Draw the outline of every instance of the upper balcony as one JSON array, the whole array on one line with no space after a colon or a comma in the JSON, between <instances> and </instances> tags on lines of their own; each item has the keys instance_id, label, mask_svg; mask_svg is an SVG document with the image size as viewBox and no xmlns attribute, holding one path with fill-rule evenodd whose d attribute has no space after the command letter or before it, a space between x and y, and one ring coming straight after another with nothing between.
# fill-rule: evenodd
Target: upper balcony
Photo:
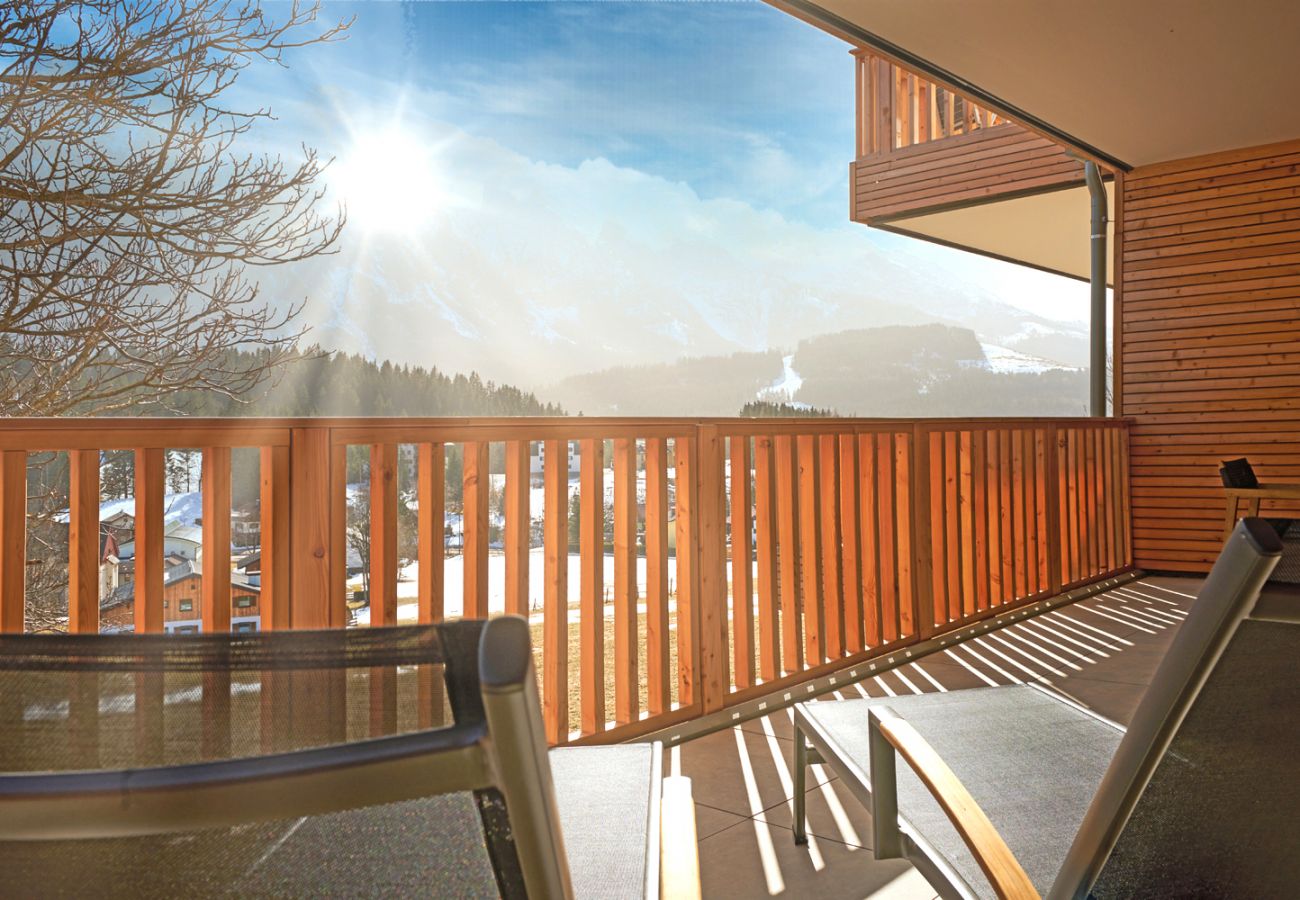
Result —
<instances>
[{"instance_id":1,"label":"upper balcony","mask_svg":"<svg viewBox=\"0 0 1300 900\"><path fill-rule=\"evenodd\" d=\"M1086 253L1087 201L1082 162L1056 143L880 57L858 49L856 56L857 153L850 172L851 220L991 255L1011 258L1065 274L1086 277ZM1068 235L1028 224L1044 222L1078 224ZM1000 236L997 246L986 244L992 233Z\"/></svg>"}]
</instances>

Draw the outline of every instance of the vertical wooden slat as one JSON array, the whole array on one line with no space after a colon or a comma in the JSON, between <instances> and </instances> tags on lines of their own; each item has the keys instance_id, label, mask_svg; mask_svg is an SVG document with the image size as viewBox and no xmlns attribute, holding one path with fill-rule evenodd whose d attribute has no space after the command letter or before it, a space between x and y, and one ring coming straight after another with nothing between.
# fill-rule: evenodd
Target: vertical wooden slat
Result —
<instances>
[{"instance_id":1,"label":"vertical wooden slat","mask_svg":"<svg viewBox=\"0 0 1300 900\"><path fill-rule=\"evenodd\" d=\"M975 587L974 610L981 611L988 609L990 601L989 566L988 495L987 491L986 458L987 439L985 430L972 431L971 446L972 494L974 538L973 548Z\"/></svg>"},{"instance_id":2,"label":"vertical wooden slat","mask_svg":"<svg viewBox=\"0 0 1300 900\"><path fill-rule=\"evenodd\" d=\"M99 452L94 450L75 450L69 452L70 480L68 599L69 631L73 633L97 633L99 628L98 567L99 536Z\"/></svg>"},{"instance_id":3,"label":"vertical wooden slat","mask_svg":"<svg viewBox=\"0 0 1300 900\"><path fill-rule=\"evenodd\" d=\"M22 633L25 626L26 521L27 486L26 481L26 452L21 450L0 450L0 633Z\"/></svg>"},{"instance_id":4,"label":"vertical wooden slat","mask_svg":"<svg viewBox=\"0 0 1300 900\"><path fill-rule=\"evenodd\" d=\"M816 666L825 660L824 628L825 624L824 600L821 589L819 517L818 512L820 493L817 470L818 457L817 440L814 435L800 435L796 438L798 477L798 525L800 552L799 561L805 643L804 666Z\"/></svg>"},{"instance_id":5,"label":"vertical wooden slat","mask_svg":"<svg viewBox=\"0 0 1300 900\"><path fill-rule=\"evenodd\" d=\"M725 449L716 425L698 425L695 479L697 522L697 584L696 607L699 668L697 678L701 711L707 713L721 709L725 702L730 683L727 617Z\"/></svg>"},{"instance_id":6,"label":"vertical wooden slat","mask_svg":"<svg viewBox=\"0 0 1300 900\"><path fill-rule=\"evenodd\" d=\"M398 538L397 533L398 521L397 444L381 443L370 446L370 529L369 578L371 626L388 626L397 624Z\"/></svg>"},{"instance_id":7,"label":"vertical wooden slat","mask_svg":"<svg viewBox=\"0 0 1300 900\"><path fill-rule=\"evenodd\" d=\"M958 501L959 507L962 578L961 582L962 610L964 615L972 615L976 610L975 565L976 545L974 530L973 469L972 431L962 430L958 436L958 456L959 468Z\"/></svg>"},{"instance_id":8,"label":"vertical wooden slat","mask_svg":"<svg viewBox=\"0 0 1300 900\"><path fill-rule=\"evenodd\" d=\"M1044 429L1045 472L1043 480L1044 484L1045 540L1047 544L1046 564L1047 568L1047 588L1051 594L1060 593L1062 586L1062 549L1064 545L1061 535L1061 508L1058 436L1056 426L1049 424Z\"/></svg>"},{"instance_id":9,"label":"vertical wooden slat","mask_svg":"<svg viewBox=\"0 0 1300 900\"><path fill-rule=\"evenodd\" d=\"M862 652L864 648L860 559L860 530L859 483L856 435L849 433L838 436L840 533L841 543L841 590L844 625L844 649L850 656Z\"/></svg>"},{"instance_id":10,"label":"vertical wooden slat","mask_svg":"<svg viewBox=\"0 0 1300 900\"><path fill-rule=\"evenodd\" d=\"M960 504L958 486L960 467L958 455L958 432L947 429L944 433L944 467L946 562L946 569L949 617L953 620L959 619L963 613L961 586L963 559L965 548L961 545L959 529L960 515Z\"/></svg>"},{"instance_id":11,"label":"vertical wooden slat","mask_svg":"<svg viewBox=\"0 0 1300 900\"><path fill-rule=\"evenodd\" d=\"M1041 592L1054 593L1051 578L1049 557L1050 558L1052 534L1048 517L1048 464L1049 446L1046 429L1039 427L1034 429L1035 511L1034 525L1037 537L1037 561L1038 583Z\"/></svg>"},{"instance_id":12,"label":"vertical wooden slat","mask_svg":"<svg viewBox=\"0 0 1300 900\"><path fill-rule=\"evenodd\" d=\"M1114 499L1116 483L1115 472L1115 443L1116 433L1113 428L1107 427L1102 430L1103 447L1102 452L1104 482L1102 492L1102 507L1105 524L1107 553L1106 566L1108 571L1118 568L1116 521L1113 511L1115 507Z\"/></svg>"},{"instance_id":13,"label":"vertical wooden slat","mask_svg":"<svg viewBox=\"0 0 1300 900\"><path fill-rule=\"evenodd\" d=\"M818 437L820 526L821 592L823 599L824 633L824 649L829 660L844 656L844 615L841 579L841 562L839 522L838 448L836 434L823 434Z\"/></svg>"},{"instance_id":14,"label":"vertical wooden slat","mask_svg":"<svg viewBox=\"0 0 1300 900\"><path fill-rule=\"evenodd\" d=\"M989 605L991 609L1006 601L1006 589L1003 581L1001 561L1005 537L1001 527L1001 494L999 477L1000 435L997 428L990 428L985 435L986 453L985 479L987 490L988 549L990 590Z\"/></svg>"},{"instance_id":15,"label":"vertical wooden slat","mask_svg":"<svg viewBox=\"0 0 1300 900\"><path fill-rule=\"evenodd\" d=\"M489 466L489 444L484 441L474 441L463 444L463 556L464 564L463 587L464 618L476 619L488 617L489 499L490 489Z\"/></svg>"},{"instance_id":16,"label":"vertical wooden slat","mask_svg":"<svg viewBox=\"0 0 1300 900\"><path fill-rule=\"evenodd\" d=\"M866 157L871 151L870 138L868 94L869 84L869 58L864 50L859 48L852 51L855 58L855 136L856 158Z\"/></svg>"},{"instance_id":17,"label":"vertical wooden slat","mask_svg":"<svg viewBox=\"0 0 1300 900\"><path fill-rule=\"evenodd\" d=\"M1023 543L1017 541L1014 530L1013 499L1013 489L1014 473L1012 459L1012 432L1002 429L999 441L999 474L1000 532L1002 539L1002 564L1003 603L1008 603L1019 597L1015 574L1015 561Z\"/></svg>"},{"instance_id":18,"label":"vertical wooden slat","mask_svg":"<svg viewBox=\"0 0 1300 900\"><path fill-rule=\"evenodd\" d=\"M929 460L929 501L927 509L929 524L928 530L932 549L929 575L932 585L932 601L929 616L937 624L946 624L953 619L952 607L957 601L950 597L947 569L950 565L946 535L947 504L946 495L946 471L944 447L944 433L940 430L932 430L927 433L928 441L922 450Z\"/></svg>"},{"instance_id":19,"label":"vertical wooden slat","mask_svg":"<svg viewBox=\"0 0 1300 900\"><path fill-rule=\"evenodd\" d=\"M877 647L882 643L880 569L878 546L879 496L877 489L878 478L875 434L865 433L857 436L859 473L860 543L859 555L861 574L864 642L867 648Z\"/></svg>"},{"instance_id":20,"label":"vertical wooden slat","mask_svg":"<svg viewBox=\"0 0 1300 900\"><path fill-rule=\"evenodd\" d=\"M445 551L445 448L443 443L420 443L417 451L418 550L419 557L417 593L418 621L423 624L439 622L444 619Z\"/></svg>"},{"instance_id":21,"label":"vertical wooden slat","mask_svg":"<svg viewBox=\"0 0 1300 900\"><path fill-rule=\"evenodd\" d=\"M204 447L202 461L202 537L203 541L202 604L202 630L206 633L230 631L231 609L231 551L230 528L231 496L231 450L227 447Z\"/></svg>"},{"instance_id":22,"label":"vertical wooden slat","mask_svg":"<svg viewBox=\"0 0 1300 900\"><path fill-rule=\"evenodd\" d=\"M529 500L530 494L530 442L524 439L506 442L504 498L505 613L527 617L529 612L529 564L531 517Z\"/></svg>"},{"instance_id":23,"label":"vertical wooden slat","mask_svg":"<svg viewBox=\"0 0 1300 900\"><path fill-rule=\"evenodd\" d=\"M911 546L911 519L913 514L911 506L911 433L901 432L894 435L895 511L893 522L897 552L898 614L899 619L900 637L907 637L917 634L917 617L914 606L913 579L913 556Z\"/></svg>"},{"instance_id":24,"label":"vertical wooden slat","mask_svg":"<svg viewBox=\"0 0 1300 900\"><path fill-rule=\"evenodd\" d=\"M290 543L290 448L286 446L261 447L259 465L260 517L260 629L265 630L283 630L290 625Z\"/></svg>"},{"instance_id":25,"label":"vertical wooden slat","mask_svg":"<svg viewBox=\"0 0 1300 900\"><path fill-rule=\"evenodd\" d=\"M1096 429L1090 427L1082 430L1083 446L1083 478L1081 482L1084 493L1082 506L1083 524L1087 538L1087 575L1091 576L1099 570L1099 536L1096 517L1097 486L1096 481L1096 454L1095 439Z\"/></svg>"},{"instance_id":26,"label":"vertical wooden slat","mask_svg":"<svg viewBox=\"0 0 1300 900\"><path fill-rule=\"evenodd\" d=\"M165 451L160 448L139 448L134 453L135 510L134 525L135 550L134 561L134 629L136 633L161 633L164 629L163 594L164 572L163 567L164 545L163 503L165 491ZM266 623L265 591L263 587L262 618ZM265 546L263 552L263 566L265 570Z\"/></svg>"},{"instance_id":27,"label":"vertical wooden slat","mask_svg":"<svg viewBox=\"0 0 1300 900\"><path fill-rule=\"evenodd\" d=\"M668 582L668 532L667 447L665 438L647 438L645 444L646 501L645 520L645 538L647 571L646 608L647 710L652 715L659 715L671 708L671 690Z\"/></svg>"},{"instance_id":28,"label":"vertical wooden slat","mask_svg":"<svg viewBox=\"0 0 1300 900\"><path fill-rule=\"evenodd\" d=\"M778 529L774 479L773 442L769 436L757 436L754 440L754 491L758 611L759 675L766 682L776 679L781 672L778 582L777 533Z\"/></svg>"},{"instance_id":29,"label":"vertical wooden slat","mask_svg":"<svg viewBox=\"0 0 1300 900\"><path fill-rule=\"evenodd\" d=\"M739 690L755 684L755 619L754 610L752 533L753 521L752 504L750 439L746 436L733 436L729 438L732 612L732 629L734 649L733 674L735 685Z\"/></svg>"},{"instance_id":30,"label":"vertical wooden slat","mask_svg":"<svg viewBox=\"0 0 1300 900\"><path fill-rule=\"evenodd\" d=\"M1008 432L1011 445L1011 476L1010 480L1011 514L1015 552L1013 563L1013 575L1015 587L1015 596L1018 600L1028 595L1026 558L1027 552L1024 505L1024 490L1026 482L1023 443L1021 430L1015 429Z\"/></svg>"},{"instance_id":31,"label":"vertical wooden slat","mask_svg":"<svg viewBox=\"0 0 1300 900\"><path fill-rule=\"evenodd\" d=\"M890 433L876 434L876 459L878 470L878 505L877 536L880 562L879 593L881 600L881 614L882 638L886 641L896 641L899 637L899 593L897 583L895 488L897 482L895 468L894 435Z\"/></svg>"},{"instance_id":32,"label":"vertical wooden slat","mask_svg":"<svg viewBox=\"0 0 1300 900\"><path fill-rule=\"evenodd\" d=\"M580 653L581 728L584 735L605 729L604 576L604 441L587 438L580 443Z\"/></svg>"},{"instance_id":33,"label":"vertical wooden slat","mask_svg":"<svg viewBox=\"0 0 1300 900\"><path fill-rule=\"evenodd\" d=\"M329 452L327 492L329 500L329 551L327 555L329 562L327 606L328 621L325 627L341 628L346 626L347 616L347 456L348 446L341 443L333 443ZM346 705L346 698L340 701L336 695L344 686L332 684L330 688L330 701L327 705L331 717L342 715L337 704ZM345 729L346 723L331 720L327 724L332 730ZM338 671L334 676L345 680L346 672Z\"/></svg>"},{"instance_id":34,"label":"vertical wooden slat","mask_svg":"<svg viewBox=\"0 0 1300 900\"><path fill-rule=\"evenodd\" d=\"M676 529L676 565L677 605L676 612L678 701L683 707L697 702L699 649L698 630L698 584L697 557L698 537L696 479L696 438L691 435L678 437L674 441Z\"/></svg>"},{"instance_id":35,"label":"vertical wooden slat","mask_svg":"<svg viewBox=\"0 0 1300 900\"><path fill-rule=\"evenodd\" d=\"M790 435L780 435L775 438L776 477L779 555L779 568L783 669L787 673L799 672L804 668L801 590L798 517L796 486L798 482L796 444Z\"/></svg>"},{"instance_id":36,"label":"vertical wooden slat","mask_svg":"<svg viewBox=\"0 0 1300 900\"><path fill-rule=\"evenodd\" d=\"M916 424L907 438L911 460L908 491L908 511L909 563L911 574L912 603L917 636L924 640L932 634L936 626L935 603L936 588L933 572L935 553L932 532L932 468L930 435L920 424Z\"/></svg>"},{"instance_id":37,"label":"vertical wooden slat","mask_svg":"<svg viewBox=\"0 0 1300 900\"><path fill-rule=\"evenodd\" d=\"M634 439L620 438L613 442L613 534L614 556L613 564L615 720L618 724L626 724L637 720L639 712L638 639L636 547L637 523L636 466L636 443Z\"/></svg>"},{"instance_id":38,"label":"vertical wooden slat","mask_svg":"<svg viewBox=\"0 0 1300 900\"><path fill-rule=\"evenodd\" d=\"M290 579L289 627L297 629L327 628L331 626L330 601L331 592L332 506L330 495L331 451L329 429L319 427L290 429L289 508L289 541Z\"/></svg>"},{"instance_id":39,"label":"vertical wooden slat","mask_svg":"<svg viewBox=\"0 0 1300 900\"><path fill-rule=\"evenodd\" d=\"M875 91L875 100L874 107L876 111L875 124L877 142L876 149L877 153L888 154L897 148L893 112L894 90L894 67L886 59L873 58L873 84Z\"/></svg>"},{"instance_id":40,"label":"vertical wooden slat","mask_svg":"<svg viewBox=\"0 0 1300 900\"><path fill-rule=\"evenodd\" d=\"M568 715L568 560L569 548L568 445L566 441L549 440L544 443L544 550L545 586L543 621L543 713L545 733L549 742L555 744L567 740L569 732Z\"/></svg>"}]
</instances>

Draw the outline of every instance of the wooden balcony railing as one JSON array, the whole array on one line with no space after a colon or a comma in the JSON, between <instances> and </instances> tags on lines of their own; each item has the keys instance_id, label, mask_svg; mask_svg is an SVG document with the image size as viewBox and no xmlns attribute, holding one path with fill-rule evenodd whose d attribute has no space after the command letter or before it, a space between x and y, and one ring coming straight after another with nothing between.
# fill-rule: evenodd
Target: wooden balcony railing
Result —
<instances>
[{"instance_id":1,"label":"wooden balcony railing","mask_svg":"<svg viewBox=\"0 0 1300 900\"><path fill-rule=\"evenodd\" d=\"M257 447L260 462L261 622L264 629L340 627L347 625L348 446L368 447L370 622L437 621L448 615L520 614L533 622L549 740L618 740L680 722L1128 568L1128 423L1113 419L828 420L526 419L264 419L8 420L0 431L0 629L23 630L27 454L53 450L69 454L69 631L99 630L99 485L101 450L134 450L136 497L134 623L137 632L162 631L164 452L176 448L202 448L202 626L206 631L231 628L231 450ZM417 503L418 557L414 589L399 598L399 505ZM461 557L449 560L445 536L448 510L463 517ZM461 461L459 491L446 478L450 459ZM461 572L460 597L448 592L447 573ZM529 471L535 448L542 450L542 472ZM571 481L570 448L580 455Z\"/></svg>"},{"instance_id":2,"label":"wooden balcony railing","mask_svg":"<svg viewBox=\"0 0 1300 900\"><path fill-rule=\"evenodd\" d=\"M1063 147L1016 124L994 112L862 49L856 52L856 157L851 168L851 217L854 221L908 230L899 220L960 206L1045 191L1082 183L1082 163L1068 154Z\"/></svg>"},{"instance_id":3,"label":"wooden balcony railing","mask_svg":"<svg viewBox=\"0 0 1300 900\"><path fill-rule=\"evenodd\" d=\"M904 148L961 135L967 135L1009 123L1007 119L886 60L860 49L853 52L856 61L857 133L857 158L887 155Z\"/></svg>"}]
</instances>

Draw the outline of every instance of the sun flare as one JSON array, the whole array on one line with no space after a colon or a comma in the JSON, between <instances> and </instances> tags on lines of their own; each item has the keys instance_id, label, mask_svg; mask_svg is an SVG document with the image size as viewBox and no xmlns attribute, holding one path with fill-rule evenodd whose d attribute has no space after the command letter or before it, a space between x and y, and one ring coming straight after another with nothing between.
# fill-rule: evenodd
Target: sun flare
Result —
<instances>
[{"instance_id":1,"label":"sun flare","mask_svg":"<svg viewBox=\"0 0 1300 900\"><path fill-rule=\"evenodd\" d=\"M438 210L441 199L434 156L430 145L413 134L400 128L391 128L359 135L338 164L335 180L347 208L349 219L369 231L405 232L419 226Z\"/></svg>"}]
</instances>

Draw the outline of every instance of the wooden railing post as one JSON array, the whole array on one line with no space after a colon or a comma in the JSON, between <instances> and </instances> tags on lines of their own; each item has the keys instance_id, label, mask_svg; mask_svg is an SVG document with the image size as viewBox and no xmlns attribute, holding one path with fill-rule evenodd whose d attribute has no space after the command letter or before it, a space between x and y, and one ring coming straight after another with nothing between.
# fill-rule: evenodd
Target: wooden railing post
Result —
<instances>
[{"instance_id":1,"label":"wooden railing post","mask_svg":"<svg viewBox=\"0 0 1300 900\"><path fill-rule=\"evenodd\" d=\"M134 577L134 627L136 633L161 633L164 629L163 594L164 580L164 544L163 505L165 489L165 451L160 448L140 448L135 451L134 463L135 499L134 534L135 542Z\"/></svg>"},{"instance_id":2,"label":"wooden railing post","mask_svg":"<svg viewBox=\"0 0 1300 900\"><path fill-rule=\"evenodd\" d=\"M26 554L26 509L27 497L26 474L26 452L22 450L0 450L0 633L21 633L24 629Z\"/></svg>"},{"instance_id":3,"label":"wooden railing post","mask_svg":"<svg viewBox=\"0 0 1300 900\"><path fill-rule=\"evenodd\" d=\"M289 495L290 597L288 623L294 629L341 627L345 624L344 584L334 576L343 572L344 559L335 560L334 555L344 553L344 521L334 522L339 513L345 516L346 497L331 497L335 481L346 481L345 448L332 448L329 427L304 427L291 429Z\"/></svg>"},{"instance_id":4,"label":"wooden railing post","mask_svg":"<svg viewBox=\"0 0 1300 900\"><path fill-rule=\"evenodd\" d=\"M910 495L911 501L910 530L912 561L911 571L914 620L918 639L925 640L933 634L935 625L933 544L931 523L934 512L931 494L930 449L929 433L924 425L918 423L913 426L912 438L909 442L912 455L910 469Z\"/></svg>"},{"instance_id":5,"label":"wooden railing post","mask_svg":"<svg viewBox=\"0 0 1300 900\"><path fill-rule=\"evenodd\" d=\"M371 444L370 453L370 575L369 580L371 624L377 626L395 625L397 620L398 543L397 534L398 520L397 445L393 443Z\"/></svg>"},{"instance_id":6,"label":"wooden railing post","mask_svg":"<svg viewBox=\"0 0 1300 900\"><path fill-rule=\"evenodd\" d=\"M260 506L261 566L259 607L261 612L261 629L266 630L280 630L290 627L290 563L292 552L289 540L290 526L290 447L281 445L264 447L260 451Z\"/></svg>"},{"instance_id":7,"label":"wooden railing post","mask_svg":"<svg viewBox=\"0 0 1300 900\"><path fill-rule=\"evenodd\" d=\"M722 709L730 688L730 676L728 646L728 589L725 558L726 528L724 441L714 424L697 427L695 471L696 527L693 531L698 589L696 607L699 626L696 632L698 646L700 699L705 713Z\"/></svg>"},{"instance_id":8,"label":"wooden railing post","mask_svg":"<svg viewBox=\"0 0 1300 900\"><path fill-rule=\"evenodd\" d=\"M202 457L202 567L202 628L205 633L229 631L231 622L231 449L224 447L204 447Z\"/></svg>"},{"instance_id":9,"label":"wooden railing post","mask_svg":"<svg viewBox=\"0 0 1300 900\"><path fill-rule=\"evenodd\" d=\"M1058 435L1056 425L1049 423L1045 426L1046 438L1046 494L1045 498L1046 514L1046 533L1041 539L1047 541L1048 594L1053 595L1059 593L1062 587L1062 548L1064 543L1061 534L1060 503L1060 480L1058 450Z\"/></svg>"},{"instance_id":10,"label":"wooden railing post","mask_svg":"<svg viewBox=\"0 0 1300 900\"><path fill-rule=\"evenodd\" d=\"M71 633L97 633L99 629L98 564L99 540L99 452L95 450L75 450L69 452L70 474L68 601L68 628Z\"/></svg>"}]
</instances>

